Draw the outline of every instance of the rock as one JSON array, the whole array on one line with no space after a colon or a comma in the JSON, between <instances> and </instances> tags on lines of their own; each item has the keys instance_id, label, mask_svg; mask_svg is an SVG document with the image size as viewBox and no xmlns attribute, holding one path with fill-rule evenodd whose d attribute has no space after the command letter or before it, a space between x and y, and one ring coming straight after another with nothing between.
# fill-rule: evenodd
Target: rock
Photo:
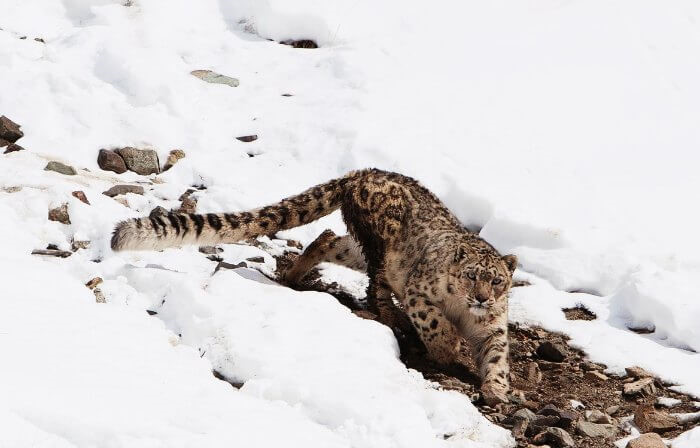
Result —
<instances>
[{"instance_id":1,"label":"rock","mask_svg":"<svg viewBox=\"0 0 700 448\"><path fill-rule=\"evenodd\" d=\"M149 212L149 217L151 218L168 215L168 210L161 206L158 206L151 210L150 214Z\"/></svg>"},{"instance_id":2,"label":"rock","mask_svg":"<svg viewBox=\"0 0 700 448\"><path fill-rule=\"evenodd\" d=\"M233 87L237 87L240 83L238 79L219 74L210 70L195 70L189 73L193 74L192 75L208 83L221 84L227 85Z\"/></svg>"},{"instance_id":3,"label":"rock","mask_svg":"<svg viewBox=\"0 0 700 448\"><path fill-rule=\"evenodd\" d=\"M50 161L43 170L57 172L61 174L68 175L76 175L77 173L75 169L71 166L55 161Z\"/></svg>"},{"instance_id":4,"label":"rock","mask_svg":"<svg viewBox=\"0 0 700 448\"><path fill-rule=\"evenodd\" d=\"M156 151L149 149L139 149L131 147L124 147L116 150L116 153L122 157L126 165L127 169L141 175L159 174L160 170L160 164Z\"/></svg>"},{"instance_id":5,"label":"rock","mask_svg":"<svg viewBox=\"0 0 700 448\"><path fill-rule=\"evenodd\" d=\"M91 242L88 240L73 240L72 243L72 251L76 251L80 249L85 249L89 248Z\"/></svg>"},{"instance_id":6,"label":"rock","mask_svg":"<svg viewBox=\"0 0 700 448\"><path fill-rule=\"evenodd\" d=\"M625 368L625 371L628 376L635 378L652 378L655 376L654 375L647 371L639 367L634 366L636 367L631 367Z\"/></svg>"},{"instance_id":7,"label":"rock","mask_svg":"<svg viewBox=\"0 0 700 448\"><path fill-rule=\"evenodd\" d=\"M538 356L542 359L549 361L556 362L562 362L566 357L568 351L566 347L561 344L553 343L549 341L545 341L538 346L536 352Z\"/></svg>"},{"instance_id":8,"label":"rock","mask_svg":"<svg viewBox=\"0 0 700 448\"><path fill-rule=\"evenodd\" d=\"M600 424L584 421L580 421L577 425L577 433L581 435L586 437L599 438L610 438L614 437L616 433L616 427L610 424Z\"/></svg>"},{"instance_id":9,"label":"rock","mask_svg":"<svg viewBox=\"0 0 700 448\"><path fill-rule=\"evenodd\" d=\"M116 185L103 192L103 194L110 197L114 197L119 195L123 195L129 193L137 194L142 195L144 194L144 188L140 186L132 185Z\"/></svg>"},{"instance_id":10,"label":"rock","mask_svg":"<svg viewBox=\"0 0 700 448\"><path fill-rule=\"evenodd\" d=\"M620 408L621 407L617 405L614 405L610 406L605 409L605 413L606 413L609 415L613 415L618 412L618 411Z\"/></svg>"},{"instance_id":11,"label":"rock","mask_svg":"<svg viewBox=\"0 0 700 448\"><path fill-rule=\"evenodd\" d=\"M254 263L264 263L264 261L265 261L263 256L253 256L255 257L250 257L246 259L248 261Z\"/></svg>"},{"instance_id":12,"label":"rock","mask_svg":"<svg viewBox=\"0 0 700 448\"><path fill-rule=\"evenodd\" d=\"M585 372L584 377L585 378L589 380L596 381L607 381L609 378L604 374L596 370L593 370Z\"/></svg>"},{"instance_id":13,"label":"rock","mask_svg":"<svg viewBox=\"0 0 700 448\"><path fill-rule=\"evenodd\" d=\"M51 221L56 221L65 224L71 224L71 223L68 211L68 205L69 204L65 203L60 206L49 210L48 215L48 219Z\"/></svg>"},{"instance_id":14,"label":"rock","mask_svg":"<svg viewBox=\"0 0 700 448\"><path fill-rule=\"evenodd\" d=\"M214 271L214 273L218 272L221 269L229 269L246 268L248 267L246 263L245 262L241 262L237 264L233 264L222 261L220 262L219 262Z\"/></svg>"},{"instance_id":15,"label":"rock","mask_svg":"<svg viewBox=\"0 0 700 448\"><path fill-rule=\"evenodd\" d=\"M112 150L100 149L98 155L97 163L100 168L107 171L111 171L119 174L123 173L127 171L127 167L125 162L123 158L116 152Z\"/></svg>"},{"instance_id":16,"label":"rock","mask_svg":"<svg viewBox=\"0 0 700 448\"><path fill-rule=\"evenodd\" d=\"M587 421L595 423L612 424L612 419L609 415L598 410L594 410L585 412L585 417Z\"/></svg>"},{"instance_id":17,"label":"rock","mask_svg":"<svg viewBox=\"0 0 700 448\"><path fill-rule=\"evenodd\" d=\"M186 214L194 213L196 212L196 208L197 202L195 198L188 197L184 197L186 198L182 199L181 205L176 211L180 213L188 213Z\"/></svg>"},{"instance_id":18,"label":"rock","mask_svg":"<svg viewBox=\"0 0 700 448\"><path fill-rule=\"evenodd\" d=\"M511 430L513 437L517 439L525 437L528 428L529 422L523 419L518 419L513 422L513 425Z\"/></svg>"},{"instance_id":19,"label":"rock","mask_svg":"<svg viewBox=\"0 0 700 448\"><path fill-rule=\"evenodd\" d=\"M215 246L200 246L198 250L201 253L209 255L213 255L224 251L222 249Z\"/></svg>"},{"instance_id":20,"label":"rock","mask_svg":"<svg viewBox=\"0 0 700 448\"><path fill-rule=\"evenodd\" d=\"M31 252L32 255L40 255L53 256L57 257L64 258L71 256L73 252L54 249L38 249Z\"/></svg>"},{"instance_id":21,"label":"rock","mask_svg":"<svg viewBox=\"0 0 700 448\"><path fill-rule=\"evenodd\" d=\"M291 46L295 48L314 49L319 48L316 42L312 40L308 39L298 40L294 40L288 39L290 40L285 40L280 42L281 44Z\"/></svg>"},{"instance_id":22,"label":"rock","mask_svg":"<svg viewBox=\"0 0 700 448\"><path fill-rule=\"evenodd\" d=\"M570 427L573 422L579 418L579 414L573 411L571 411L560 409L552 404L548 404L537 412L537 414L546 416L550 415L557 416L559 419L558 427L559 426L566 428Z\"/></svg>"},{"instance_id":23,"label":"rock","mask_svg":"<svg viewBox=\"0 0 700 448\"><path fill-rule=\"evenodd\" d=\"M555 415L538 415L530 422L530 426L537 428L549 427L558 426L560 422L560 418Z\"/></svg>"},{"instance_id":24,"label":"rock","mask_svg":"<svg viewBox=\"0 0 700 448\"><path fill-rule=\"evenodd\" d=\"M95 277L91 279L84 285L87 287L92 290L93 289L103 282L103 279L100 277Z\"/></svg>"},{"instance_id":25,"label":"rock","mask_svg":"<svg viewBox=\"0 0 700 448\"><path fill-rule=\"evenodd\" d=\"M23 133L20 129L21 126L14 122L5 116L3 114L0 118L0 138L7 141L11 143L15 143L19 138L23 137Z\"/></svg>"},{"instance_id":26,"label":"rock","mask_svg":"<svg viewBox=\"0 0 700 448\"><path fill-rule=\"evenodd\" d=\"M166 161L163 171L167 171L168 170L181 159L185 157L185 153L184 151L179 149L171 150Z\"/></svg>"},{"instance_id":27,"label":"rock","mask_svg":"<svg viewBox=\"0 0 700 448\"><path fill-rule=\"evenodd\" d=\"M254 134L255 135L249 135L236 137L237 140L247 143L252 142L258 139L258 136Z\"/></svg>"},{"instance_id":28,"label":"rock","mask_svg":"<svg viewBox=\"0 0 700 448\"><path fill-rule=\"evenodd\" d=\"M4 154L25 150L24 149L23 147L19 145L0 138L0 148L5 148Z\"/></svg>"},{"instance_id":29,"label":"rock","mask_svg":"<svg viewBox=\"0 0 700 448\"><path fill-rule=\"evenodd\" d=\"M679 423L677 418L667 413L655 410L654 406L649 404L643 404L638 406L634 414L634 422L642 433L653 432L663 432L677 427Z\"/></svg>"},{"instance_id":30,"label":"rock","mask_svg":"<svg viewBox=\"0 0 700 448\"><path fill-rule=\"evenodd\" d=\"M583 361L581 364L581 368L585 371L601 370L605 370L605 366L589 361Z\"/></svg>"},{"instance_id":31,"label":"rock","mask_svg":"<svg viewBox=\"0 0 700 448\"><path fill-rule=\"evenodd\" d=\"M88 205L90 205L90 203L85 194L83 191L77 190L79 191L74 191L71 193L73 197L77 198L79 200L84 203Z\"/></svg>"},{"instance_id":32,"label":"rock","mask_svg":"<svg viewBox=\"0 0 700 448\"><path fill-rule=\"evenodd\" d=\"M103 293L99 288L96 288L92 290L94 294L96 299L96 303L106 303L106 301L105 297Z\"/></svg>"},{"instance_id":33,"label":"rock","mask_svg":"<svg viewBox=\"0 0 700 448\"><path fill-rule=\"evenodd\" d=\"M542 374L538 364L535 361L528 363L526 370L526 377L529 382L536 384L540 383L542 379Z\"/></svg>"},{"instance_id":34,"label":"rock","mask_svg":"<svg viewBox=\"0 0 700 448\"><path fill-rule=\"evenodd\" d=\"M560 428L552 428L550 427L533 437L532 441L537 445L542 445L546 443L550 443L554 446L559 448L566 447L574 447L575 443L569 433Z\"/></svg>"},{"instance_id":35,"label":"rock","mask_svg":"<svg viewBox=\"0 0 700 448\"><path fill-rule=\"evenodd\" d=\"M637 394L647 395L651 395L655 394L656 390L653 378L642 378L642 379L623 385L623 394L628 396L639 395Z\"/></svg>"},{"instance_id":36,"label":"rock","mask_svg":"<svg viewBox=\"0 0 700 448\"><path fill-rule=\"evenodd\" d=\"M530 410L526 408L521 408L513 414L513 418L523 419L528 421L528 422L533 420L536 418L536 414Z\"/></svg>"},{"instance_id":37,"label":"rock","mask_svg":"<svg viewBox=\"0 0 700 448\"><path fill-rule=\"evenodd\" d=\"M635 439L630 440L625 448L667 448L661 437L655 433L647 433L641 435Z\"/></svg>"}]
</instances>

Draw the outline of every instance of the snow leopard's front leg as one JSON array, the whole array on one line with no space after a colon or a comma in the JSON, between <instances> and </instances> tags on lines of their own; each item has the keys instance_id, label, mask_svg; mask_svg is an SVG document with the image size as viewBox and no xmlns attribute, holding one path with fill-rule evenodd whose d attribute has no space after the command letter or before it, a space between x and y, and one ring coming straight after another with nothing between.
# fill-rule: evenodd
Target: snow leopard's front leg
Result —
<instances>
[{"instance_id":1,"label":"snow leopard's front leg","mask_svg":"<svg viewBox=\"0 0 700 448\"><path fill-rule=\"evenodd\" d=\"M508 402L507 393L509 389L509 357L507 313L503 312L500 316L496 316L491 320L476 324L471 333L472 349L476 359L482 381L481 390L485 401L490 405Z\"/></svg>"}]
</instances>

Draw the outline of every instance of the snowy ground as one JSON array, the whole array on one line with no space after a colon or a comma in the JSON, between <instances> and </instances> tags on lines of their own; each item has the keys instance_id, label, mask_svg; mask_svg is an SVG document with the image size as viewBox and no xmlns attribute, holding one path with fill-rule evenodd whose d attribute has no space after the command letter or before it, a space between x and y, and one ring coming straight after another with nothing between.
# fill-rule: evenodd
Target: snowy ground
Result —
<instances>
[{"instance_id":1,"label":"snowy ground","mask_svg":"<svg viewBox=\"0 0 700 448\"><path fill-rule=\"evenodd\" d=\"M401 2L285 0L134 0L129 7L110 0L0 0L0 112L22 125L24 152L0 155L0 271L4 273L0 315L0 447L21 446L296 446L419 447L432 446L497 447L511 444L506 432L483 419L463 395L435 390L397 360L397 345L387 328L356 318L324 293L298 293L271 283L253 270L222 271L211 277L214 265L192 248L140 254L114 254L109 250L108 235L117 220L148 213L154 206L174 207L180 194L194 184L208 187L198 195L198 211L240 210L269 203L357 167L375 166L415 176L436 192L464 221L501 250L518 254L522 266L517 275L534 283L512 295L512 319L568 333L575 344L614 372L635 364L678 384L678 389L700 397L700 303L695 282L700 276L699 214L695 201L700 157L700 7L697 2L548 0L520 2ZM100 193L116 183L147 182L149 177L102 172L95 163L98 148L129 145L155 147L163 161L171 148L183 148L188 156L147 188L146 196L128 195L129 208ZM51 243L68 250L72 239L93 242L67 259L44 259L28 254ZM188 72L207 68L240 79L240 87L206 84ZM337 215L287 234L306 243L328 226L343 231ZM231 244L222 255L231 263L262 254L271 270L273 259L260 249ZM599 320L566 321L559 309L579 303L591 308ZM68 201L72 225L46 221L47 210ZM293 49L268 39L313 38L322 46L315 50ZM48 160L59 160L77 167L78 177L42 171ZM84 282L100 275L108 304L97 304ZM211 376L211 367L244 384L239 392ZM675 445L696 446L697 430ZM258 133L258 141L243 144L234 137ZM70 195L82 189L90 201L89 207ZM638 335L627 328L655 328L654 334Z\"/></svg>"}]
</instances>

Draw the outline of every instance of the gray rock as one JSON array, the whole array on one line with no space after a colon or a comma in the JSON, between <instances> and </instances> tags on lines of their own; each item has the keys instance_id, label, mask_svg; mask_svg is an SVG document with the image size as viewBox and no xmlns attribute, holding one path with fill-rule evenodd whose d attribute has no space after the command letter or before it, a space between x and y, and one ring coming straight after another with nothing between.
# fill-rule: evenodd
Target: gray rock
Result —
<instances>
[{"instance_id":1,"label":"gray rock","mask_svg":"<svg viewBox=\"0 0 700 448\"><path fill-rule=\"evenodd\" d=\"M69 204L65 203L60 206L49 210L48 215L48 220L53 221L59 222L65 224L71 224L71 223L68 211L68 205Z\"/></svg>"},{"instance_id":2,"label":"gray rock","mask_svg":"<svg viewBox=\"0 0 700 448\"><path fill-rule=\"evenodd\" d=\"M208 255L212 255L223 252L223 249L215 246L200 246L198 249L200 253L206 254Z\"/></svg>"},{"instance_id":3,"label":"gray rock","mask_svg":"<svg viewBox=\"0 0 700 448\"><path fill-rule=\"evenodd\" d=\"M536 418L536 414L530 410L526 408L522 408L515 412L513 415L514 418L520 418L525 420L530 421L534 420Z\"/></svg>"},{"instance_id":4,"label":"gray rock","mask_svg":"<svg viewBox=\"0 0 700 448\"><path fill-rule=\"evenodd\" d=\"M72 252L68 251L65 251L57 249L38 249L31 252L32 255L40 255L53 256L62 258L66 258L72 255Z\"/></svg>"},{"instance_id":5,"label":"gray rock","mask_svg":"<svg viewBox=\"0 0 700 448\"><path fill-rule=\"evenodd\" d=\"M255 257L250 257L246 259L248 261L254 263L264 263L264 257L260 256L253 256Z\"/></svg>"},{"instance_id":6,"label":"gray rock","mask_svg":"<svg viewBox=\"0 0 700 448\"><path fill-rule=\"evenodd\" d=\"M185 151L178 149L171 150L164 166L163 171L167 171L168 170L181 159L185 157Z\"/></svg>"},{"instance_id":7,"label":"gray rock","mask_svg":"<svg viewBox=\"0 0 700 448\"><path fill-rule=\"evenodd\" d=\"M538 411L538 415L551 416L555 416L559 418L558 426L566 428L570 427L573 422L579 418L579 414L573 411L564 410L557 407L551 404L549 404L544 407Z\"/></svg>"},{"instance_id":8,"label":"gray rock","mask_svg":"<svg viewBox=\"0 0 700 448\"><path fill-rule=\"evenodd\" d=\"M118 174L123 173L127 171L127 167L125 161L117 152L110 150L100 148L97 161L99 167L104 170L114 172Z\"/></svg>"},{"instance_id":9,"label":"gray rock","mask_svg":"<svg viewBox=\"0 0 700 448\"><path fill-rule=\"evenodd\" d=\"M564 345L556 343L553 343L549 341L545 341L537 347L536 353L539 357L545 360L555 362L562 362L566 358L568 351Z\"/></svg>"},{"instance_id":10,"label":"gray rock","mask_svg":"<svg viewBox=\"0 0 700 448\"><path fill-rule=\"evenodd\" d=\"M71 166L55 161L50 161L43 170L57 172L61 174L68 175L76 175L77 171Z\"/></svg>"},{"instance_id":11,"label":"gray rock","mask_svg":"<svg viewBox=\"0 0 700 448\"><path fill-rule=\"evenodd\" d=\"M590 422L596 423L607 424L612 424L612 419L609 415L598 410L592 410L585 413L586 420Z\"/></svg>"},{"instance_id":12,"label":"gray rock","mask_svg":"<svg viewBox=\"0 0 700 448\"><path fill-rule=\"evenodd\" d=\"M125 147L115 150L115 152L122 157L126 165L127 169L141 175L159 174L160 170L160 164L156 151L148 149L139 149L131 147Z\"/></svg>"},{"instance_id":13,"label":"gray rock","mask_svg":"<svg viewBox=\"0 0 700 448\"><path fill-rule=\"evenodd\" d=\"M538 445L542 445L546 443L549 443L556 447L562 448L563 447L574 447L575 443L569 433L560 428L552 428L550 427L535 436L532 441Z\"/></svg>"},{"instance_id":14,"label":"gray rock","mask_svg":"<svg viewBox=\"0 0 700 448\"><path fill-rule=\"evenodd\" d=\"M248 135L236 137L237 140L247 143L252 142L258 139L258 136L254 134L252 135Z\"/></svg>"},{"instance_id":15,"label":"gray rock","mask_svg":"<svg viewBox=\"0 0 700 448\"><path fill-rule=\"evenodd\" d=\"M616 427L610 424L600 424L584 421L580 421L577 425L577 430L578 434L586 437L599 438L610 438L614 437L616 433Z\"/></svg>"},{"instance_id":16,"label":"gray rock","mask_svg":"<svg viewBox=\"0 0 700 448\"><path fill-rule=\"evenodd\" d=\"M628 396L639 395L637 394L648 395L652 395L656 393L656 389L652 378L643 378L638 380L624 385L623 388L623 394Z\"/></svg>"},{"instance_id":17,"label":"gray rock","mask_svg":"<svg viewBox=\"0 0 700 448\"><path fill-rule=\"evenodd\" d=\"M144 188L140 186L132 185L117 185L102 193L106 196L113 197L130 193L142 195L144 194Z\"/></svg>"},{"instance_id":18,"label":"gray rock","mask_svg":"<svg viewBox=\"0 0 700 448\"><path fill-rule=\"evenodd\" d=\"M19 138L23 137L23 133L20 129L21 126L14 122L5 116L3 114L0 118L0 138L8 141L11 143L15 143Z\"/></svg>"},{"instance_id":19,"label":"gray rock","mask_svg":"<svg viewBox=\"0 0 700 448\"><path fill-rule=\"evenodd\" d=\"M233 87L237 87L240 83L238 79L230 77L214 72L210 70L195 70L190 73L194 76L206 82L210 83L227 85Z\"/></svg>"},{"instance_id":20,"label":"gray rock","mask_svg":"<svg viewBox=\"0 0 700 448\"><path fill-rule=\"evenodd\" d=\"M620 407L621 406L615 405L613 405L606 408L605 411L608 415L613 415L619 411Z\"/></svg>"},{"instance_id":21,"label":"gray rock","mask_svg":"<svg viewBox=\"0 0 700 448\"><path fill-rule=\"evenodd\" d=\"M653 378L654 375L640 367L631 367L625 368L625 371L628 376L635 378Z\"/></svg>"},{"instance_id":22,"label":"gray rock","mask_svg":"<svg viewBox=\"0 0 700 448\"><path fill-rule=\"evenodd\" d=\"M629 441L626 448L667 448L661 437L655 433L647 433L641 435L637 438Z\"/></svg>"}]
</instances>

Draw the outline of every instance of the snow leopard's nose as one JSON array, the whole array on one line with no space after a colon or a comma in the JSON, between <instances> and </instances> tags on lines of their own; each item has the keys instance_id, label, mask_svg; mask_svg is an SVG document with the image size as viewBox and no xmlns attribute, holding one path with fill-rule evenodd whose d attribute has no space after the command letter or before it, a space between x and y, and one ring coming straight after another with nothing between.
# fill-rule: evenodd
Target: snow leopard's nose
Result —
<instances>
[{"instance_id":1,"label":"snow leopard's nose","mask_svg":"<svg viewBox=\"0 0 700 448\"><path fill-rule=\"evenodd\" d=\"M477 293L476 295L476 299L479 303L483 303L487 301L488 300L488 296L484 294L480 293Z\"/></svg>"}]
</instances>

